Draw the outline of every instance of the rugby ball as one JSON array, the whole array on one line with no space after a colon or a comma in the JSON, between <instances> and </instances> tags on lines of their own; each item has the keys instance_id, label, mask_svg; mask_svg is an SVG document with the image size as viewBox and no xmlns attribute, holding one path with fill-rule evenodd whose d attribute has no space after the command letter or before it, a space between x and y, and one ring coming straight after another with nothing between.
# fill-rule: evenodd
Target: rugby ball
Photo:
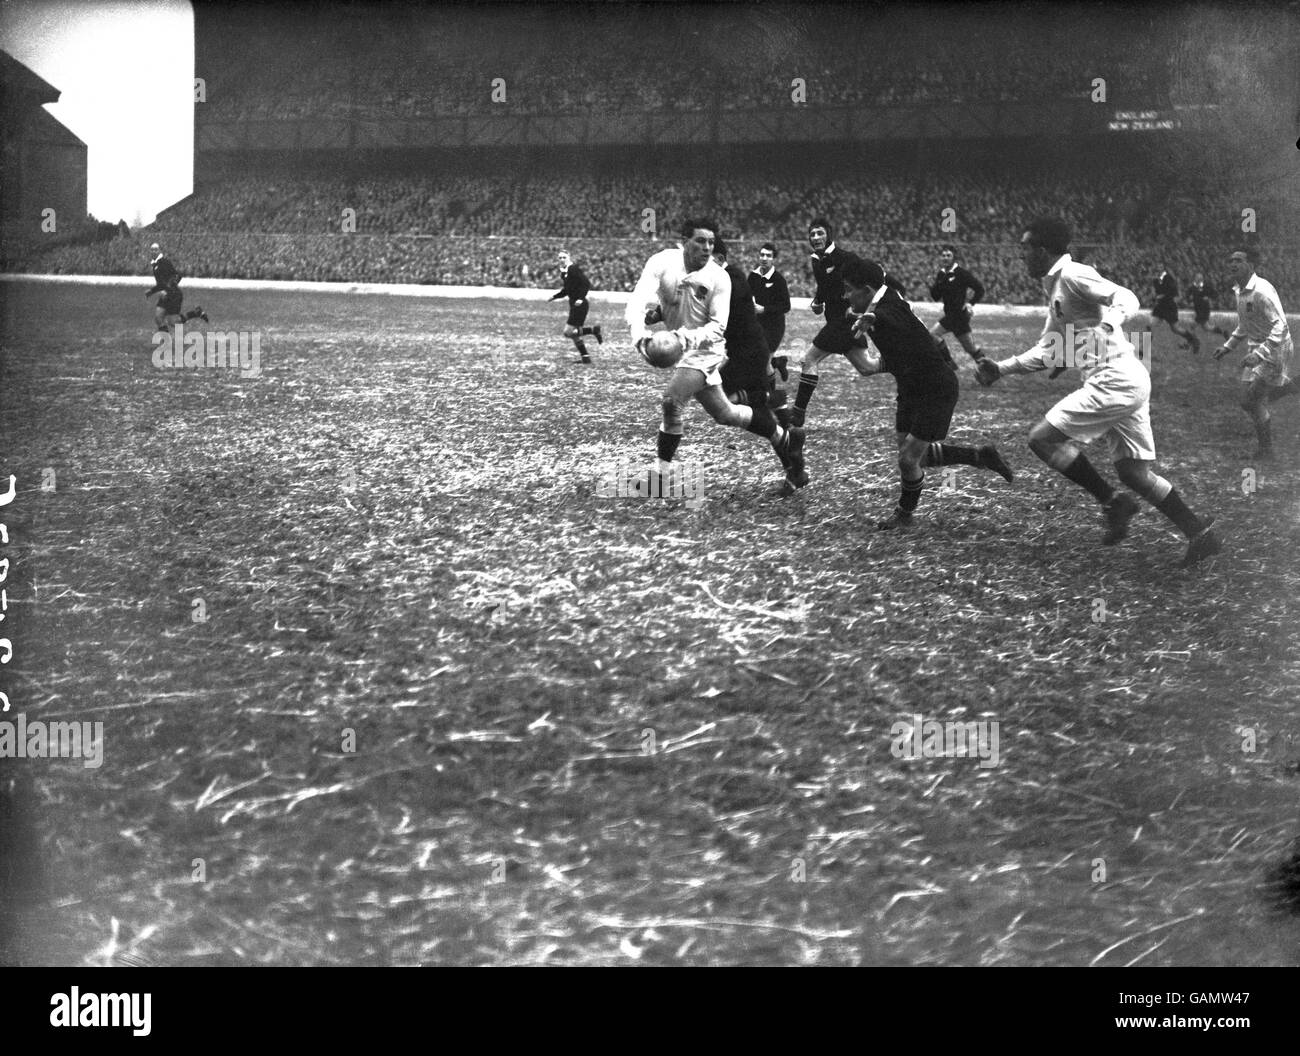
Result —
<instances>
[{"instance_id":1,"label":"rugby ball","mask_svg":"<svg viewBox=\"0 0 1300 1056\"><path fill-rule=\"evenodd\" d=\"M681 341L675 333L665 330L656 332L650 336L646 351L646 359L652 365L659 368L666 368L673 367L682 357L684 349Z\"/></svg>"}]
</instances>

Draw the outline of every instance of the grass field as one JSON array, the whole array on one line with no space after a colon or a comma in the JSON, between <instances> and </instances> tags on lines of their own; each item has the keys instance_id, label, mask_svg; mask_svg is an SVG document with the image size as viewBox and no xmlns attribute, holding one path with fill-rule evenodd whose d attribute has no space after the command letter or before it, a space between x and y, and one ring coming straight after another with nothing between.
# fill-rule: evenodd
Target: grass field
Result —
<instances>
[{"instance_id":1,"label":"grass field","mask_svg":"<svg viewBox=\"0 0 1300 1056\"><path fill-rule=\"evenodd\" d=\"M1297 964L1300 942L1295 845L1300 774L1296 618L1300 593L1300 405L1277 404L1278 463L1254 468L1236 456L1253 445L1231 370L1156 342L1154 418L1163 468L1195 509L1217 513L1231 550L1204 570L1178 572L1184 542L1148 508L1122 547L1100 548L1097 510L1029 455L1024 434L1074 378L1017 377L981 391L966 370L952 438L996 442L1020 474L1015 484L965 469L947 491L932 471L917 531L903 538L870 529L895 501L891 379L860 380L843 363L826 370L809 418L810 488L789 500L768 495L780 472L764 443L691 414L679 456L704 474L703 504L599 497L600 473L651 457L662 380L617 341L590 368L574 366L555 305L320 294L204 293L215 327L261 331L261 377L153 367L148 304L133 290L3 283L3 473L18 475L18 497L6 508L10 716L104 722L102 767L66 760L4 760L5 961L29 964ZM999 723L999 760L894 758L890 728L912 717ZM1028 347L1040 324L991 309L976 318L984 346L1006 354ZM801 348L815 321L803 312L787 345Z\"/></svg>"}]
</instances>

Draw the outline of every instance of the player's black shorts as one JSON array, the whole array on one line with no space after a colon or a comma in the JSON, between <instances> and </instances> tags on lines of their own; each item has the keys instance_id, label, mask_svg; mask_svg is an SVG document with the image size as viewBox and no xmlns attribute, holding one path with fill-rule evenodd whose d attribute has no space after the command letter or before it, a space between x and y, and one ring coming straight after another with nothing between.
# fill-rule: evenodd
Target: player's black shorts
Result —
<instances>
[{"instance_id":1,"label":"player's black shorts","mask_svg":"<svg viewBox=\"0 0 1300 1056\"><path fill-rule=\"evenodd\" d=\"M946 438L958 399L959 387L955 371L937 376L923 388L918 386L900 386L897 394L896 430L928 442L937 442Z\"/></svg>"},{"instance_id":2,"label":"player's black shorts","mask_svg":"<svg viewBox=\"0 0 1300 1056\"><path fill-rule=\"evenodd\" d=\"M173 287L163 292L158 304L166 314L180 314L182 310L183 295L179 288Z\"/></svg>"},{"instance_id":3,"label":"player's black shorts","mask_svg":"<svg viewBox=\"0 0 1300 1056\"><path fill-rule=\"evenodd\" d=\"M723 365L720 371L724 391L733 392L751 390L765 390L768 386L768 378L776 376L771 370L770 365L766 363L759 368L749 364L737 366L729 358Z\"/></svg>"},{"instance_id":4,"label":"player's black shorts","mask_svg":"<svg viewBox=\"0 0 1300 1056\"><path fill-rule=\"evenodd\" d=\"M969 317L965 312L950 313L946 311L939 321L943 328L958 337L970 334L971 330Z\"/></svg>"},{"instance_id":5,"label":"player's black shorts","mask_svg":"<svg viewBox=\"0 0 1300 1056\"><path fill-rule=\"evenodd\" d=\"M734 342L728 341L728 355L721 368L720 373L725 391L737 391L751 389L763 389L772 370L769 353L765 344L738 339Z\"/></svg>"},{"instance_id":6,"label":"player's black shorts","mask_svg":"<svg viewBox=\"0 0 1300 1056\"><path fill-rule=\"evenodd\" d=\"M1208 303L1195 305L1194 310L1194 314L1195 322L1203 327L1210 322L1211 311Z\"/></svg>"},{"instance_id":7,"label":"player's black shorts","mask_svg":"<svg viewBox=\"0 0 1300 1056\"><path fill-rule=\"evenodd\" d=\"M1157 299L1151 313L1152 318L1159 319L1168 323L1172 326L1178 324L1178 310L1175 302L1171 299Z\"/></svg>"},{"instance_id":8,"label":"player's black shorts","mask_svg":"<svg viewBox=\"0 0 1300 1056\"><path fill-rule=\"evenodd\" d=\"M847 315L841 319L828 321L813 339L814 346L824 351L837 354L843 354L855 347L867 347L867 339L857 337L853 331L854 319Z\"/></svg>"},{"instance_id":9,"label":"player's black shorts","mask_svg":"<svg viewBox=\"0 0 1300 1056\"><path fill-rule=\"evenodd\" d=\"M767 344L773 355L775 355L784 337L786 324L785 313L765 313L757 318L767 340Z\"/></svg>"},{"instance_id":10,"label":"player's black shorts","mask_svg":"<svg viewBox=\"0 0 1300 1056\"><path fill-rule=\"evenodd\" d=\"M579 328L583 326L587 317L590 305L588 300L586 298L571 303L567 320L567 325L572 327Z\"/></svg>"}]
</instances>

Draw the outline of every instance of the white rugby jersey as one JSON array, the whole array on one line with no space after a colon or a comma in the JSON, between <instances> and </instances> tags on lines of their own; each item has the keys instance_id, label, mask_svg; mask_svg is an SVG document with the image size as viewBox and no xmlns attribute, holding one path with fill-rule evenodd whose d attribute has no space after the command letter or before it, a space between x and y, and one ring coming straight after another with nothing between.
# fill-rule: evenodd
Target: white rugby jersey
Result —
<instances>
[{"instance_id":1,"label":"white rugby jersey","mask_svg":"<svg viewBox=\"0 0 1300 1056\"><path fill-rule=\"evenodd\" d=\"M1043 280L1043 287L1048 299L1048 314L1040 339L1031 349L998 364L1004 373L1023 373L1059 366L1077 366L1083 381L1107 362L1135 356L1135 348L1123 333L1123 325L1141 309L1139 299L1133 292L1101 276L1092 266L1073 261L1069 254L1063 254L1053 265ZM1102 324L1108 323L1113 330L1103 357L1069 359L1073 350L1067 343L1067 325L1076 336ZM1066 359L1060 359L1063 349Z\"/></svg>"},{"instance_id":2,"label":"white rugby jersey","mask_svg":"<svg viewBox=\"0 0 1300 1056\"><path fill-rule=\"evenodd\" d=\"M666 326L680 335L686 352L705 347L715 350L724 350L724 332L728 323L732 283L727 272L711 258L704 266L693 272L686 272L682 248L672 248L658 252L649 259L627 305L626 317L634 343L651 333L644 321L646 307L655 301L660 305Z\"/></svg>"},{"instance_id":3,"label":"white rugby jersey","mask_svg":"<svg viewBox=\"0 0 1300 1056\"><path fill-rule=\"evenodd\" d=\"M1274 285L1255 273L1243 287L1234 286L1237 300L1238 324L1225 343L1228 348L1235 351L1244 341L1268 361L1289 368L1293 357L1293 346L1287 320Z\"/></svg>"}]
</instances>

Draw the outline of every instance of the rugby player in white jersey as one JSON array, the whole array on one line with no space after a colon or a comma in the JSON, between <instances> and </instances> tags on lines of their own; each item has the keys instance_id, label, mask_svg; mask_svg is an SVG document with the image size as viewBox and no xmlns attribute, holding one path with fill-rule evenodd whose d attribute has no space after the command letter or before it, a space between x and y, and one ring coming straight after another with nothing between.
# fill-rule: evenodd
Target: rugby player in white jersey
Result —
<instances>
[{"instance_id":1,"label":"rugby player in white jersey","mask_svg":"<svg viewBox=\"0 0 1300 1056\"><path fill-rule=\"evenodd\" d=\"M659 307L649 318L660 318L682 343L683 350L662 397L662 420L657 443L657 469L662 477L669 475L672 461L683 434L683 412L693 397L718 424L740 428L769 439L787 468L787 479L798 487L808 483L802 457L803 429L782 427L767 407L739 406L728 401L722 386L721 368L727 356L724 335L729 320L732 283L727 271L712 258L718 223L710 218L688 219L681 228L682 246L658 252L648 260L627 305L626 318L634 345L644 358L650 333L646 309Z\"/></svg>"},{"instance_id":2,"label":"rugby player in white jersey","mask_svg":"<svg viewBox=\"0 0 1300 1056\"><path fill-rule=\"evenodd\" d=\"M1041 338L1028 352L996 362L988 358L977 364L977 378L986 386L1005 374L1027 373L1065 364L1079 367L1083 386L1054 405L1028 435L1030 449L1051 467L1092 494L1103 507L1106 526L1104 544L1115 545L1127 535L1130 520L1141 508L1129 494L1116 491L1095 469L1078 446L1104 437L1120 481L1143 497L1170 520L1190 541L1181 567L1188 568L1222 551L1222 543L1210 528L1215 518L1200 519L1187 507L1172 484L1155 472L1156 455L1150 417L1150 377L1121 328L1141 307L1134 293L1100 276L1093 267L1075 262L1067 252L1071 235L1067 222L1055 217L1034 219L1021 239L1022 258L1031 277L1042 279L1050 308Z\"/></svg>"},{"instance_id":3,"label":"rugby player in white jersey","mask_svg":"<svg viewBox=\"0 0 1300 1056\"><path fill-rule=\"evenodd\" d=\"M1255 248L1239 248L1231 253L1228 264L1237 300L1238 324L1223 346L1214 353L1216 359L1221 359L1245 344L1248 352L1241 362L1241 405L1254 422L1259 446L1249 457L1258 461L1272 458L1271 417L1267 404L1283 397L1298 394L1294 376L1294 347L1286 317L1275 289L1270 282L1255 273L1260 258Z\"/></svg>"}]
</instances>

